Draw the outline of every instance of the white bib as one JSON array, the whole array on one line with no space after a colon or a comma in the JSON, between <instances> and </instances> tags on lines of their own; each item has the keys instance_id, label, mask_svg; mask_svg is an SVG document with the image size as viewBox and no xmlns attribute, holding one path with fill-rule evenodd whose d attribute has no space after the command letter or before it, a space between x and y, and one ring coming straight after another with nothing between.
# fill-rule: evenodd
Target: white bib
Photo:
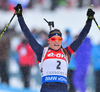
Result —
<instances>
[{"instance_id":1,"label":"white bib","mask_svg":"<svg viewBox=\"0 0 100 92\"><path fill-rule=\"evenodd\" d=\"M68 84L67 83L67 77L68 63L68 58L65 58L65 56L62 50L61 49L58 51L48 50L48 47L45 47L44 49L41 63L39 63L40 65L42 79L42 83L49 82L60 82Z\"/></svg>"}]
</instances>

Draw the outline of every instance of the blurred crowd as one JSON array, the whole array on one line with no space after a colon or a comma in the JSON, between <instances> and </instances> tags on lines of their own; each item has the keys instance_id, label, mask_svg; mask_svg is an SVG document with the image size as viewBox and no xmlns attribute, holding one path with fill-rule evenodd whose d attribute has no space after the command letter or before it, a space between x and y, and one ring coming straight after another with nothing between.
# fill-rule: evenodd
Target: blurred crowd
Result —
<instances>
[{"instance_id":1,"label":"blurred crowd","mask_svg":"<svg viewBox=\"0 0 100 92\"><path fill-rule=\"evenodd\" d=\"M33 81L33 83L32 83L34 87L42 85L41 84L41 77L39 72L40 72L37 59L35 54L33 50L31 48L23 33L20 33L16 31L14 27L9 29L7 29L7 32L6 30L4 34L0 39L0 83L7 84L7 85L11 85L11 81L10 80L14 77L18 77L18 79L19 79L23 82L22 85L22 86L26 88L30 88L31 84L30 86L32 79ZM48 44L47 45L48 33L43 29L40 30L34 29L30 32L32 32L32 34L37 41L43 46L47 46ZM2 34L3 30L2 28L0 31L0 34Z\"/></svg>"},{"instance_id":2,"label":"blurred crowd","mask_svg":"<svg viewBox=\"0 0 100 92\"><path fill-rule=\"evenodd\" d=\"M88 6L91 4L94 4L95 7L99 7L100 5L100 0L86 0L88 1L82 0L0 0L0 9L7 10L13 10L13 7L17 5L16 4L20 3L25 8L31 9L32 8L37 8L37 6L41 8L39 9L46 10L51 10L52 11L60 7L69 8L74 8L72 7L76 8L74 7L79 8L80 8Z\"/></svg>"}]
</instances>

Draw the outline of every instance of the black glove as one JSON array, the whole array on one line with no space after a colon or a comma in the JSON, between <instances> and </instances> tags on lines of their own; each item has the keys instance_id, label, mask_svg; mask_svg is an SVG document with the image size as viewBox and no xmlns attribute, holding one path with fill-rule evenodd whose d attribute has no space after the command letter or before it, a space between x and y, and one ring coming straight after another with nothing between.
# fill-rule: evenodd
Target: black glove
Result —
<instances>
[{"instance_id":1,"label":"black glove","mask_svg":"<svg viewBox=\"0 0 100 92\"><path fill-rule=\"evenodd\" d=\"M17 4L16 8L15 6L14 8L16 13L18 17L22 16L22 8L21 4Z\"/></svg>"},{"instance_id":2,"label":"black glove","mask_svg":"<svg viewBox=\"0 0 100 92\"><path fill-rule=\"evenodd\" d=\"M93 18L95 13L92 9L88 9L87 14L87 16L88 20L92 21Z\"/></svg>"}]
</instances>

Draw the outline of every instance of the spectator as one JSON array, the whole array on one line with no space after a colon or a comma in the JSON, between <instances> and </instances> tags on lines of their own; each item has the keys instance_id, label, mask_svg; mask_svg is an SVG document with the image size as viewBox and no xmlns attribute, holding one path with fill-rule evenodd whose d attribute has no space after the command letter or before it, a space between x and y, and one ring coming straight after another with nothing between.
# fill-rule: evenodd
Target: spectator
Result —
<instances>
[{"instance_id":1,"label":"spectator","mask_svg":"<svg viewBox=\"0 0 100 92\"><path fill-rule=\"evenodd\" d=\"M65 39L62 44L63 47L65 47L69 45L70 45L73 40L73 38L71 34L71 31L68 27L65 32Z\"/></svg>"},{"instance_id":2,"label":"spectator","mask_svg":"<svg viewBox=\"0 0 100 92\"><path fill-rule=\"evenodd\" d=\"M51 0L51 9L49 10L55 10L57 8L58 4L58 1L60 0Z\"/></svg>"},{"instance_id":3,"label":"spectator","mask_svg":"<svg viewBox=\"0 0 100 92\"><path fill-rule=\"evenodd\" d=\"M0 38L0 71L1 83L4 83L9 84L9 80L8 71L7 64L9 56L10 46L10 38L7 30L4 35ZM1 33L0 32L0 34L1 34Z\"/></svg>"},{"instance_id":4,"label":"spectator","mask_svg":"<svg viewBox=\"0 0 100 92\"><path fill-rule=\"evenodd\" d=\"M76 66L75 65L75 58L74 53L71 57L71 59L69 63L68 70L68 82L69 90L68 88L69 91L67 92L75 92L75 90L73 80L73 74L75 70Z\"/></svg>"},{"instance_id":5,"label":"spectator","mask_svg":"<svg viewBox=\"0 0 100 92\"><path fill-rule=\"evenodd\" d=\"M37 38L38 43L42 45L43 46L47 46L49 44L47 42L48 38L48 34L44 31L46 30L42 30L38 33Z\"/></svg>"},{"instance_id":6,"label":"spectator","mask_svg":"<svg viewBox=\"0 0 100 92\"><path fill-rule=\"evenodd\" d=\"M0 0L0 8L4 10L8 10L8 6L7 8L8 4L7 0Z\"/></svg>"},{"instance_id":7,"label":"spectator","mask_svg":"<svg viewBox=\"0 0 100 92\"><path fill-rule=\"evenodd\" d=\"M79 0L66 0L67 6L69 8L71 8L75 6L78 1ZM81 1L82 0L80 0L80 1Z\"/></svg>"},{"instance_id":8,"label":"spectator","mask_svg":"<svg viewBox=\"0 0 100 92\"><path fill-rule=\"evenodd\" d=\"M21 69L22 77L24 83L24 87L30 87L29 83L30 71L32 66L36 64L36 55L35 54L29 45L29 44L25 38L24 35L21 35L22 41L18 46L17 49L18 56L19 60L18 58L19 62L20 68Z\"/></svg>"},{"instance_id":9,"label":"spectator","mask_svg":"<svg viewBox=\"0 0 100 92\"><path fill-rule=\"evenodd\" d=\"M92 59L94 72L95 80L95 92L99 92L100 90L100 42L98 45L94 45L92 51Z\"/></svg>"},{"instance_id":10,"label":"spectator","mask_svg":"<svg viewBox=\"0 0 100 92\"><path fill-rule=\"evenodd\" d=\"M100 5L100 0L90 0L90 4L93 4L95 8L96 7L99 7Z\"/></svg>"},{"instance_id":11,"label":"spectator","mask_svg":"<svg viewBox=\"0 0 100 92\"><path fill-rule=\"evenodd\" d=\"M8 6L9 10L15 10L13 8L16 4L21 3L24 8L28 8L32 7L30 3L31 2L33 1L29 0L8 0ZM19 2L18 3L18 1L19 1Z\"/></svg>"},{"instance_id":12,"label":"spectator","mask_svg":"<svg viewBox=\"0 0 100 92\"><path fill-rule=\"evenodd\" d=\"M74 72L73 78L74 82L75 89L79 91L80 92L86 92L86 88L85 79L86 81L88 67L90 63L91 59L91 43L90 38L86 38L79 48L76 52L75 54L76 68Z\"/></svg>"},{"instance_id":13,"label":"spectator","mask_svg":"<svg viewBox=\"0 0 100 92\"><path fill-rule=\"evenodd\" d=\"M37 38L37 29L32 29L32 34L35 39Z\"/></svg>"}]
</instances>

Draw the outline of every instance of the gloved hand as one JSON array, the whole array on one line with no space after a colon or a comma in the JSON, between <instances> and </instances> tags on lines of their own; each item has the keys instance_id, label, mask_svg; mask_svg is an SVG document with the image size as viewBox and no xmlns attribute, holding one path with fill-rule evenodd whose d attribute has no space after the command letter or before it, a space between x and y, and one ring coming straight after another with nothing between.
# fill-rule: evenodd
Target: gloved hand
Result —
<instances>
[{"instance_id":1,"label":"gloved hand","mask_svg":"<svg viewBox=\"0 0 100 92\"><path fill-rule=\"evenodd\" d=\"M22 16L22 8L21 4L17 4L17 5L18 6L14 7L15 11L15 15L16 13L18 17Z\"/></svg>"},{"instance_id":2,"label":"gloved hand","mask_svg":"<svg viewBox=\"0 0 100 92\"><path fill-rule=\"evenodd\" d=\"M94 16L95 12L91 9L88 9L87 14L87 18L90 20L92 20Z\"/></svg>"}]
</instances>

